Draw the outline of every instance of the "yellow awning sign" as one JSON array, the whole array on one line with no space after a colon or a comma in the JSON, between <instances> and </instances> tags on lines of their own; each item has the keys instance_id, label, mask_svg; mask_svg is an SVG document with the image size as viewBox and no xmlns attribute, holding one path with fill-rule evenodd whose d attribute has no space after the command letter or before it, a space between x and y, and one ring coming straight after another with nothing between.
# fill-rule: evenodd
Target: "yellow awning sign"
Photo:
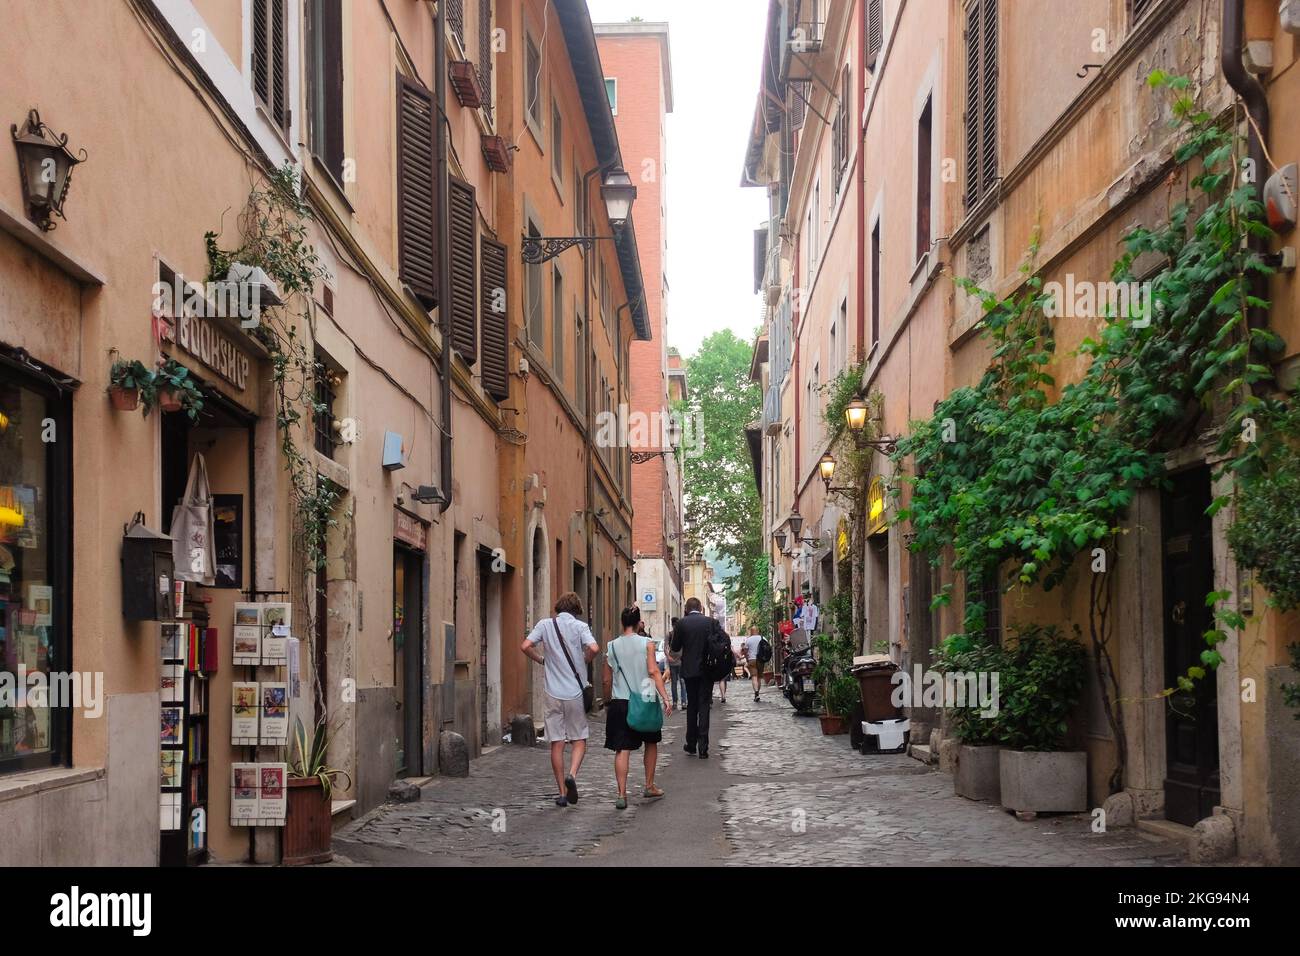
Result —
<instances>
[{"instance_id":1,"label":"yellow awning sign","mask_svg":"<svg viewBox=\"0 0 1300 956\"><path fill-rule=\"evenodd\" d=\"M871 535L879 534L887 529L885 493L883 479L878 476L873 478L869 487L868 502L867 533Z\"/></svg>"}]
</instances>

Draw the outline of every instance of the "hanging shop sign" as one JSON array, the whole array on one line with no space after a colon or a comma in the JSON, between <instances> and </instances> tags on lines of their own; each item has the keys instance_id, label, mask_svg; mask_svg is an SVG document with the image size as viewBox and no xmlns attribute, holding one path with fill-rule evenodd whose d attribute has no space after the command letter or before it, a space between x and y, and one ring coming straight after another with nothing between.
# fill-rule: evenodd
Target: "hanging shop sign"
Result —
<instances>
[{"instance_id":1,"label":"hanging shop sign","mask_svg":"<svg viewBox=\"0 0 1300 956\"><path fill-rule=\"evenodd\" d=\"M251 362L248 354L240 350L234 339L222 333L212 320L194 316L183 315L160 322L160 335L165 342L173 342L184 352L194 357L223 380L242 392L247 388Z\"/></svg>"},{"instance_id":2,"label":"hanging shop sign","mask_svg":"<svg viewBox=\"0 0 1300 956\"><path fill-rule=\"evenodd\" d=\"M869 485L868 500L867 531L868 535L874 535L884 532L887 528L884 482L882 476L876 476Z\"/></svg>"},{"instance_id":3,"label":"hanging shop sign","mask_svg":"<svg viewBox=\"0 0 1300 956\"><path fill-rule=\"evenodd\" d=\"M420 551L426 550L427 530L425 523L420 519L399 509L395 509L393 531L394 539Z\"/></svg>"},{"instance_id":4,"label":"hanging shop sign","mask_svg":"<svg viewBox=\"0 0 1300 956\"><path fill-rule=\"evenodd\" d=\"M836 540L836 561L844 561L849 555L851 547L851 543L849 526L846 518L841 517L837 525Z\"/></svg>"}]
</instances>

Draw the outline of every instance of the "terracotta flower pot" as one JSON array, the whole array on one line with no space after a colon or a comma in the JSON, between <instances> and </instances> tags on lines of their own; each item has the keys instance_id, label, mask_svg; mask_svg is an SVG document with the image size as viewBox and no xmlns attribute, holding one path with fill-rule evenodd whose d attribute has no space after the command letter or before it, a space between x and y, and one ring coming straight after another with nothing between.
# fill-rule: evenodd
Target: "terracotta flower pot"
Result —
<instances>
[{"instance_id":1,"label":"terracotta flower pot","mask_svg":"<svg viewBox=\"0 0 1300 956\"><path fill-rule=\"evenodd\" d=\"M111 386L108 391L114 409L120 411L132 411L138 407L139 393L137 389L130 389L120 386Z\"/></svg>"},{"instance_id":2,"label":"terracotta flower pot","mask_svg":"<svg viewBox=\"0 0 1300 956\"><path fill-rule=\"evenodd\" d=\"M181 410L183 406L179 392L173 389L165 389L159 391L159 407L164 412L177 412Z\"/></svg>"},{"instance_id":3,"label":"terracotta flower pot","mask_svg":"<svg viewBox=\"0 0 1300 956\"><path fill-rule=\"evenodd\" d=\"M331 842L332 830L331 802L326 799L320 780L313 778L288 778L286 820L282 836L282 865L303 865L329 862L332 858Z\"/></svg>"},{"instance_id":4,"label":"terracotta flower pot","mask_svg":"<svg viewBox=\"0 0 1300 956\"><path fill-rule=\"evenodd\" d=\"M835 715L821 714L819 717L821 724L821 728L824 735L841 735L847 733L848 729L848 723L846 718Z\"/></svg>"}]
</instances>

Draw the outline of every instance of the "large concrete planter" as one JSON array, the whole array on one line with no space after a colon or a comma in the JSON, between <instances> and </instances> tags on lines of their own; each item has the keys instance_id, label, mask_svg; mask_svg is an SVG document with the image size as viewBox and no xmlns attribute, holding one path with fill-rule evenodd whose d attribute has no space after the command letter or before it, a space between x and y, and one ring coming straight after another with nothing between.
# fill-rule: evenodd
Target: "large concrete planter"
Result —
<instances>
[{"instance_id":1,"label":"large concrete planter","mask_svg":"<svg viewBox=\"0 0 1300 956\"><path fill-rule=\"evenodd\" d=\"M961 745L958 749L956 771L954 775L954 789L956 794L969 799L990 801L997 804L1000 800L1000 754L1003 748L998 745Z\"/></svg>"},{"instance_id":2,"label":"large concrete planter","mask_svg":"<svg viewBox=\"0 0 1300 956\"><path fill-rule=\"evenodd\" d=\"M1080 812L1087 809L1087 754L1081 751L1053 752L1019 751L1002 749L999 756L1000 802L1003 807L1018 812Z\"/></svg>"}]
</instances>

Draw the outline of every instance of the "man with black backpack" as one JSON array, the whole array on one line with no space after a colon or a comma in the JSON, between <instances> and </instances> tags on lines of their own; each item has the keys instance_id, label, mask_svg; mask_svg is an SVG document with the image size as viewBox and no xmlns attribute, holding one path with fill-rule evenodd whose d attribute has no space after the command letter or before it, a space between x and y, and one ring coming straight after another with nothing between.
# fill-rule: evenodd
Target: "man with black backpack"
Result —
<instances>
[{"instance_id":1,"label":"man with black backpack","mask_svg":"<svg viewBox=\"0 0 1300 956\"><path fill-rule=\"evenodd\" d=\"M751 625L749 634L744 641L744 651L754 691L754 701L759 703L763 669L766 663L770 660L772 653L771 644L760 634L758 625Z\"/></svg>"},{"instance_id":2,"label":"man with black backpack","mask_svg":"<svg viewBox=\"0 0 1300 956\"><path fill-rule=\"evenodd\" d=\"M670 648L681 655L681 671L687 687L687 722L685 752L707 760L709 741L709 717L713 683L730 671L734 664L729 638L716 620L702 613L702 604L698 598L692 597L685 604L686 615L673 627Z\"/></svg>"}]
</instances>

